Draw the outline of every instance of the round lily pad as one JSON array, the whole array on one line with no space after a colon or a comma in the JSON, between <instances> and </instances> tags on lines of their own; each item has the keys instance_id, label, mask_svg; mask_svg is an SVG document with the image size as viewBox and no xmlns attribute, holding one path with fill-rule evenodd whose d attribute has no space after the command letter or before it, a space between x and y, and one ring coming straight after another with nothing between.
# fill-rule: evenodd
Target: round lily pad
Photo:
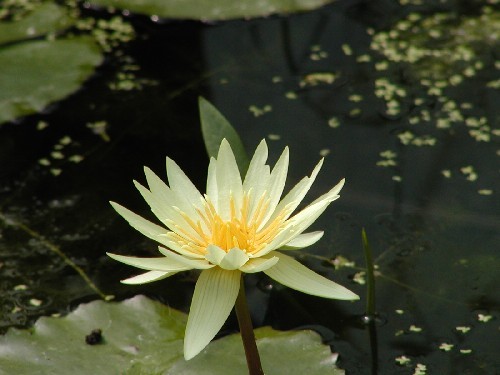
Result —
<instances>
[{"instance_id":1,"label":"round lily pad","mask_svg":"<svg viewBox=\"0 0 500 375\"><path fill-rule=\"evenodd\" d=\"M235 1L231 0L145 0L141 1L131 0L92 0L88 2L94 6L105 7L110 7L128 10L135 13L139 13L162 18L191 19L206 21L225 20L239 18L247 18L267 16L276 13L288 13L311 10L331 2L333 0L264 0L260 1L250 0Z\"/></svg>"},{"instance_id":2,"label":"round lily pad","mask_svg":"<svg viewBox=\"0 0 500 375\"><path fill-rule=\"evenodd\" d=\"M237 333L215 341L191 361L185 361L183 357L183 339L187 315L143 296L137 296L119 303L99 301L81 305L73 312L64 317L44 317L39 319L31 330L10 329L0 340L0 373L17 374L96 374L172 374L178 375L243 374L247 371L241 338ZM329 346L322 344L320 336L313 331L299 331L281 332L266 327L255 330L265 374L329 374L340 375L345 373L335 367L336 355L331 353Z\"/></svg>"},{"instance_id":3,"label":"round lily pad","mask_svg":"<svg viewBox=\"0 0 500 375\"><path fill-rule=\"evenodd\" d=\"M0 107L0 123L43 110L49 103L59 100L76 91L87 78L94 72L94 68L102 62L102 53L94 40L87 36L52 40L40 40L18 43L0 49Z\"/></svg>"},{"instance_id":4,"label":"round lily pad","mask_svg":"<svg viewBox=\"0 0 500 375\"><path fill-rule=\"evenodd\" d=\"M33 10L18 20L0 21L0 45L9 42L13 42L45 35L49 33L65 29L74 23L74 18L70 17L67 10L53 3L43 3L34 7Z\"/></svg>"}]
</instances>

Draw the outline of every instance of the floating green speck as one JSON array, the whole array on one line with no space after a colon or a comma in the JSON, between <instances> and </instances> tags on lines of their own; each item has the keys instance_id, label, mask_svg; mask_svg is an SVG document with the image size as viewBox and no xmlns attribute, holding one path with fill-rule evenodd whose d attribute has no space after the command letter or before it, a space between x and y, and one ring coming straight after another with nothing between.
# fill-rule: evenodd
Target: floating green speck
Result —
<instances>
[{"instance_id":1,"label":"floating green speck","mask_svg":"<svg viewBox=\"0 0 500 375\"><path fill-rule=\"evenodd\" d=\"M454 346L453 344L446 343L442 343L439 345L439 349L444 351L447 352L452 350Z\"/></svg>"},{"instance_id":2,"label":"floating green speck","mask_svg":"<svg viewBox=\"0 0 500 375\"><path fill-rule=\"evenodd\" d=\"M477 319L479 322L483 322L484 323L488 322L493 319L493 316L488 314L480 314L482 313L478 314Z\"/></svg>"},{"instance_id":3,"label":"floating green speck","mask_svg":"<svg viewBox=\"0 0 500 375\"><path fill-rule=\"evenodd\" d=\"M414 325L412 325L409 327L409 331L412 332L418 333L422 332L422 328Z\"/></svg>"},{"instance_id":4,"label":"floating green speck","mask_svg":"<svg viewBox=\"0 0 500 375\"><path fill-rule=\"evenodd\" d=\"M402 366L409 365L407 364L411 363L411 359L408 357L404 355L398 357L397 358L396 356L395 361L398 365Z\"/></svg>"},{"instance_id":5,"label":"floating green speck","mask_svg":"<svg viewBox=\"0 0 500 375\"><path fill-rule=\"evenodd\" d=\"M471 329L471 327L469 326L457 326L456 329L457 331L462 333L464 334L470 331Z\"/></svg>"}]
</instances>

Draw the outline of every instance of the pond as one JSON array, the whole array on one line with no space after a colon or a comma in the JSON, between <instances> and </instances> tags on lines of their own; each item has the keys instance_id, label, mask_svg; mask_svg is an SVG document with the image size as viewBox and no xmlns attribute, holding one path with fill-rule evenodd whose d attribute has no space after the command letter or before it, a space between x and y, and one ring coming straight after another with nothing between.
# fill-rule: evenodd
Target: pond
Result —
<instances>
[{"instance_id":1,"label":"pond","mask_svg":"<svg viewBox=\"0 0 500 375\"><path fill-rule=\"evenodd\" d=\"M286 191L310 171L322 156L326 163L308 195L312 201L343 177L347 180L340 197L314 224L312 230L325 230L325 236L314 246L296 253L302 263L359 294L362 301L352 302L324 300L287 289L259 273L245 278L254 326L269 326L282 330L305 328L316 329L339 356L338 366L350 374L492 374L499 371L499 257L500 231L499 168L500 150L498 58L499 15L492 8L498 1L342 0L315 10L291 15L215 22L177 21L122 12L111 13L83 2L76 5L86 26L76 26L77 34L93 28L92 37L99 41L105 57L89 58L87 65L96 69L79 90L23 118L6 118L0 129L0 329L3 333L10 327L29 327L39 316L70 312L79 304L112 295L118 301L141 293L183 311L188 311L197 274L181 273L160 282L133 287L118 283L135 271L104 256L106 251L137 256L154 256L157 246L130 228L108 204L111 199L146 217L153 218L131 180L144 181L143 165L165 177L165 156L173 158L203 192L208 161L201 134L197 101L200 95L208 99L230 120L251 154L262 138L267 139L273 164L287 144L290 148L291 162ZM366 229L376 264L376 312L371 330L365 321L366 280L361 230ZM219 336L237 331L237 320L231 315Z\"/></svg>"}]
</instances>

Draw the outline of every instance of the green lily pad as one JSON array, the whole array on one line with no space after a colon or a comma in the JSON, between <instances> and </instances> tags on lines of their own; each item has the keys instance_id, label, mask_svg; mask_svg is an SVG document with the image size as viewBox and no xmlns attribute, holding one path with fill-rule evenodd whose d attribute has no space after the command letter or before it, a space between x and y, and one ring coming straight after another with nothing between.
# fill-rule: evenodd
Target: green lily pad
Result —
<instances>
[{"instance_id":1,"label":"green lily pad","mask_svg":"<svg viewBox=\"0 0 500 375\"><path fill-rule=\"evenodd\" d=\"M80 86L93 72L95 67L102 62L102 54L96 43L91 37L82 36L72 38L49 40L42 40L19 43L0 49L0 111L0 123L43 110L49 103L62 99L77 90Z\"/></svg>"},{"instance_id":2,"label":"green lily pad","mask_svg":"<svg viewBox=\"0 0 500 375\"><path fill-rule=\"evenodd\" d=\"M53 3L42 3L34 8L30 13L18 20L10 21L0 21L0 44L41 36L67 28L75 22L65 9Z\"/></svg>"},{"instance_id":3,"label":"green lily pad","mask_svg":"<svg viewBox=\"0 0 500 375\"><path fill-rule=\"evenodd\" d=\"M10 329L0 340L0 373L19 374L61 374L70 372L74 374L182 374L186 375L221 374L241 374L247 372L240 335L232 335L216 340L195 358L187 362L183 358L183 338L187 315L142 296L137 296L119 303L96 301L82 305L65 317L42 317L31 330ZM335 367L336 355L331 353L329 347L322 344L319 335L311 331L280 332L266 327L256 330L258 345L266 374L344 374ZM89 334L96 329L102 330L102 340L94 333L94 346L87 343Z\"/></svg>"},{"instance_id":4,"label":"green lily pad","mask_svg":"<svg viewBox=\"0 0 500 375\"><path fill-rule=\"evenodd\" d=\"M254 330L264 371L267 375L280 374L286 375L292 374L325 375L323 374L343 375L344 371L335 367L337 355L331 353L329 346L323 344L319 335L312 331L291 331L281 332L268 327L264 327ZM178 361L169 369L168 374L185 375L239 374L248 373L243 346L240 335L234 334L215 341L200 355L189 361Z\"/></svg>"},{"instance_id":5,"label":"green lily pad","mask_svg":"<svg viewBox=\"0 0 500 375\"><path fill-rule=\"evenodd\" d=\"M132 12L165 18L193 19L207 21L235 19L236 18L247 18L267 16L276 13L287 13L311 10L332 2L332 0L265 0L261 1L249 0L236 1L232 0L145 0L141 1L133 0L91 0L90 4L96 6L126 9Z\"/></svg>"}]
</instances>

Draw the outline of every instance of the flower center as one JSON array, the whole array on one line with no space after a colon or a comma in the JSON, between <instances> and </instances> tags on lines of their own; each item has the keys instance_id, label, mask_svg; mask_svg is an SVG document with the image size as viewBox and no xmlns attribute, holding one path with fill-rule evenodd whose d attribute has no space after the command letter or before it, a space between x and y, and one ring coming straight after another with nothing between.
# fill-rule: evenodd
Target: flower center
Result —
<instances>
[{"instance_id":1,"label":"flower center","mask_svg":"<svg viewBox=\"0 0 500 375\"><path fill-rule=\"evenodd\" d=\"M186 249L198 254L206 254L206 249L210 244L215 245L227 252L233 248L241 249L250 255L256 253L271 242L285 225L286 209L281 212L272 221L265 223L270 201L264 192L252 211L250 211L250 192L244 192L241 207L238 214L233 197L230 201L230 220L223 220L207 196L202 209L196 208L200 220L195 222L183 212L179 212L192 230L188 231L177 225L177 233L169 233L170 237Z\"/></svg>"}]
</instances>

